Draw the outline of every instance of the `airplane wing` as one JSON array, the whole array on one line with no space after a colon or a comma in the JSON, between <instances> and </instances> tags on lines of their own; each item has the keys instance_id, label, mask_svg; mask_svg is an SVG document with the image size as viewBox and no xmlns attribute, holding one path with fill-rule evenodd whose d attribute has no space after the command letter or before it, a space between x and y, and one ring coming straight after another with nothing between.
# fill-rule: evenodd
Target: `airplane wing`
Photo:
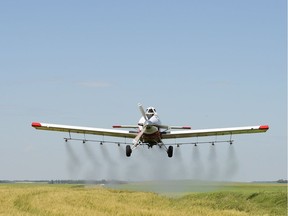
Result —
<instances>
[{"instance_id":1,"label":"airplane wing","mask_svg":"<svg viewBox=\"0 0 288 216\"><path fill-rule=\"evenodd\" d=\"M98 135L109 136L118 137L131 138L135 138L137 135L137 131L119 130L111 129L95 128L89 127L71 126L67 125L51 124L45 123L33 122L32 125L35 129L42 130L58 131L62 132L75 133L87 134Z\"/></svg>"},{"instance_id":2,"label":"airplane wing","mask_svg":"<svg viewBox=\"0 0 288 216\"><path fill-rule=\"evenodd\" d=\"M163 132L162 135L162 139L182 138L196 137L213 136L230 135L239 134L258 133L266 132L269 128L269 126L267 125L263 125L259 126L250 126L242 127L222 128L210 129L190 130L170 131Z\"/></svg>"}]
</instances>

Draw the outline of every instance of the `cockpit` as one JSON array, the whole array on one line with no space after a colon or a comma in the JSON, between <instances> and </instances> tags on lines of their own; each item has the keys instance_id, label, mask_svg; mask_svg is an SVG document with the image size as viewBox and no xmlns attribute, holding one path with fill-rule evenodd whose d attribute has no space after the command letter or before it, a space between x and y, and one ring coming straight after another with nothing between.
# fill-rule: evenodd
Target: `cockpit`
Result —
<instances>
[{"instance_id":1,"label":"cockpit","mask_svg":"<svg viewBox=\"0 0 288 216\"><path fill-rule=\"evenodd\" d=\"M149 119L156 114L157 116L156 109L152 107L148 107L146 110L146 115L148 118Z\"/></svg>"}]
</instances>

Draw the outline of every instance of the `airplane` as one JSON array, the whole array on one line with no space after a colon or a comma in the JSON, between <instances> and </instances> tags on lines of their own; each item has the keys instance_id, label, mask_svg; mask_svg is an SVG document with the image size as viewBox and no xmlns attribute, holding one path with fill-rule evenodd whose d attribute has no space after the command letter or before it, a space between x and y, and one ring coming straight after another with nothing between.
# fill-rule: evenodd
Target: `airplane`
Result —
<instances>
[{"instance_id":1,"label":"airplane","mask_svg":"<svg viewBox=\"0 0 288 216\"><path fill-rule=\"evenodd\" d=\"M114 125L112 129L97 128L87 127L53 124L46 123L32 122L32 127L39 130L45 130L65 132L69 132L69 138L64 138L66 142L69 140L82 140L84 144L87 141L98 141L96 140L91 140L71 138L71 133L85 134L88 134L113 137L121 137L134 139L131 144L116 142L109 142L111 143L124 144L126 145L126 156L130 157L134 149L141 145L147 145L149 149L154 146L158 146L166 151L170 159L173 155L173 144L178 146L184 144L193 144L196 146L200 143L210 143L213 145L217 142L228 142L233 144L232 135L239 134L261 133L265 132L269 129L268 125L237 127L226 128L204 129L199 129L195 130L188 126L173 126L163 125L154 107L148 107L145 111L142 105L139 102L138 106L142 116L137 125ZM172 144L167 147L163 142L163 140L170 139L213 136L222 136L225 135L230 135L230 140L226 141L179 143ZM119 128L135 129L137 130L119 130ZM99 141L102 146L104 141Z\"/></svg>"}]
</instances>

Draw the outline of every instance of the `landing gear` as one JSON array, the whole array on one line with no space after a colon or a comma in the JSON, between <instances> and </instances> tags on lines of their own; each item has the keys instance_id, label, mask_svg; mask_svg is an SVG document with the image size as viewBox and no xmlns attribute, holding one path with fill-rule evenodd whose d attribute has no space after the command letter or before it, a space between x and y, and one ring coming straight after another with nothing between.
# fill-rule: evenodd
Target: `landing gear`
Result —
<instances>
[{"instance_id":1,"label":"landing gear","mask_svg":"<svg viewBox=\"0 0 288 216\"><path fill-rule=\"evenodd\" d=\"M173 155L173 146L169 146L167 150L168 157L171 158Z\"/></svg>"},{"instance_id":2,"label":"landing gear","mask_svg":"<svg viewBox=\"0 0 288 216\"><path fill-rule=\"evenodd\" d=\"M131 156L132 150L130 145L127 145L126 148L126 156L129 157Z\"/></svg>"}]
</instances>

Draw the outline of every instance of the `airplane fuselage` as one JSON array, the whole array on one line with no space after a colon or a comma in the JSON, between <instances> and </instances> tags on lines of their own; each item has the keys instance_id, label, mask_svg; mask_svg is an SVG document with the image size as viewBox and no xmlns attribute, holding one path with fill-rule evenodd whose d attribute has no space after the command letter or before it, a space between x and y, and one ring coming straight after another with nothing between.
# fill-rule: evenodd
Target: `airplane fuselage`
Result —
<instances>
[{"instance_id":1,"label":"airplane fuselage","mask_svg":"<svg viewBox=\"0 0 288 216\"><path fill-rule=\"evenodd\" d=\"M142 136L140 140L141 140L141 142L153 145L155 145L161 142L161 135L159 127L155 126L156 125L161 125L161 122L158 116L156 115L154 115L146 121L144 117L141 117L138 123L139 127L139 132L143 130L143 126L146 126L145 131Z\"/></svg>"}]
</instances>

